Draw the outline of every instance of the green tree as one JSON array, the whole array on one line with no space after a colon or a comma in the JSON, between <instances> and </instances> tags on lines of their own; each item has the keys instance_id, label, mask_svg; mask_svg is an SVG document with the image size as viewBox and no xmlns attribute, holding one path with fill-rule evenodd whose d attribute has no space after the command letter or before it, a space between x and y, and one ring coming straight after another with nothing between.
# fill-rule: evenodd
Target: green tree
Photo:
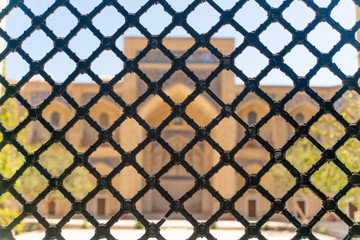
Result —
<instances>
[{"instance_id":1,"label":"green tree","mask_svg":"<svg viewBox=\"0 0 360 240\"><path fill-rule=\"evenodd\" d=\"M40 156L39 161L52 175L60 176L65 169L73 163L73 156L60 144L53 144L49 149ZM28 200L32 200L47 186L48 182L39 172L35 167L29 167L24 173L15 183L15 188ZM24 156L13 146L9 144L0 149L0 172L3 177L11 178L14 174L24 163ZM92 188L86 169L82 167L74 169L71 174L65 178L64 186L76 196L85 196ZM0 106L0 121L2 125L8 129L13 129L26 117L26 112L19 111L18 102L14 99L10 99ZM17 209L13 202L13 198L10 193L0 194L0 225L8 225L14 218L20 214L22 208ZM28 129L17 134L17 140L27 147L28 152L34 152L41 145L28 143L27 140ZM67 201L59 191L53 191L49 194L49 198L59 201ZM23 222L13 230L16 234L21 231L23 227ZM0 132L0 143L4 137Z\"/></svg>"},{"instance_id":2,"label":"green tree","mask_svg":"<svg viewBox=\"0 0 360 240\"><path fill-rule=\"evenodd\" d=\"M346 185L347 181L346 175L332 162L327 162L316 172L311 177L311 182L318 188L327 195L332 196L337 193L340 189ZM321 156L321 152L305 138L297 141L295 145L286 152L286 159L292 164L301 172L306 172L315 162L319 160ZM344 127L339 123L329 113L320 118L318 122L313 125L310 130L310 134L322 144L325 148L333 146L336 141L341 138L345 132ZM337 158L352 171L360 171L360 142L355 138L350 138L345 144L336 151ZM347 92L340 101L342 101L342 105L340 114L350 123L358 121L360 116L360 107L359 96L355 93ZM278 181L278 187L288 189L292 187L291 182L288 178L288 173L282 169L281 170L274 168L271 171ZM356 206L360 206L360 188L354 188L344 197L348 199ZM305 194L310 194L310 190L301 191ZM344 207L341 203L339 207Z\"/></svg>"}]
</instances>

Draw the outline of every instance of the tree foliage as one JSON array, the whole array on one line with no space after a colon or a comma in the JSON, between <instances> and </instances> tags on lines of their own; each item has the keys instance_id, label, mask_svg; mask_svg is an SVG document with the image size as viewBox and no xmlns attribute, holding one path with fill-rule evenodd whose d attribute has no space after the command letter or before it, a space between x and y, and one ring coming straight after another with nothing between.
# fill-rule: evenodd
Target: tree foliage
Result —
<instances>
[{"instance_id":1,"label":"tree foliage","mask_svg":"<svg viewBox=\"0 0 360 240\"><path fill-rule=\"evenodd\" d=\"M334 162L326 162L322 167L311 176L311 181L316 187L329 196L336 194L340 189L346 185L347 181L347 176L336 166ZM301 172L305 172L321 158L321 151L314 146L307 138L297 140L297 143L286 152L286 159L292 164ZM331 147L344 135L345 131L344 127L329 113L320 118L318 122L313 125L310 130L310 134L325 148ZM340 162L353 172L360 170L360 143L358 139L354 138L350 138L345 144L336 151L336 155ZM344 95L342 101L342 107L339 108L340 114L350 123L359 121L360 111L360 107L359 96L355 93L349 92ZM288 181L288 174L283 170L274 169L272 172L276 177L279 187L289 189L291 188L291 181ZM352 202L356 206L360 206L360 189L356 188L346 195L346 198ZM311 193L308 189L306 192Z\"/></svg>"},{"instance_id":2,"label":"tree foliage","mask_svg":"<svg viewBox=\"0 0 360 240\"><path fill-rule=\"evenodd\" d=\"M60 176L66 168L68 168L73 162L73 156L60 144L54 144L46 151L40 155L39 162L43 166L54 176ZM44 190L48 183L48 180L40 174L39 170L33 166L26 170L15 183L15 189L22 194L25 199L32 200L37 197L38 194ZM13 145L9 144L0 149L0 172L3 177L10 178L14 175L19 168L25 164L25 158ZM92 186L86 169L77 167L73 170L70 175L66 177L63 184L71 192L76 196L84 196L91 190ZM8 129L14 129L25 117L26 112L19 111L18 102L14 99L10 99L0 106L0 121L2 125ZM8 213L14 215L14 211L22 211L20 204L14 203L14 198L9 194L2 194L0 197L0 207L4 208L4 213ZM30 131L27 129L17 134L17 140L26 146L29 153L36 151L41 146L38 144L33 144L28 141ZM67 201L59 191L53 191L48 194L49 198L59 201ZM0 224L8 224L12 221L4 223L4 221L11 218L4 216ZM0 132L0 143L2 140L2 135ZM20 209L15 209L17 205Z\"/></svg>"}]
</instances>

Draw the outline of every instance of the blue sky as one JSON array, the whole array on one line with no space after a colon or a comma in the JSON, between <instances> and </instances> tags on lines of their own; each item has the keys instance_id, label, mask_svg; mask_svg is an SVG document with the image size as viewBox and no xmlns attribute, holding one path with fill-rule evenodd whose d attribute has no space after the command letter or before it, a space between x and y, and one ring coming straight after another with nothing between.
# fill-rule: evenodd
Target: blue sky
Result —
<instances>
[{"instance_id":1,"label":"blue sky","mask_svg":"<svg viewBox=\"0 0 360 240\"><path fill-rule=\"evenodd\" d=\"M235 14L235 20L247 30L252 31L267 19L267 13L254 0L250 0ZM236 60L236 64L248 77L255 77L267 64L269 60L252 47L248 47ZM324 53L329 51L340 39L339 33L326 23L320 23L308 36L308 40ZM208 31L219 19L219 14L205 2L200 5L187 19L189 24L200 33ZM302 30L314 19L315 13L302 2L295 0L283 14L284 18L296 28ZM299 75L304 75L316 64L316 58L309 53L302 45L298 45L290 53L285 56L285 61ZM278 23L273 23L260 36L261 41L274 53L282 49L291 39L291 34ZM46 21L47 25L59 37L65 37L78 21L66 8L62 7L55 11ZM22 45L23 49L35 60L39 60L53 47L53 43L42 30L37 30ZM155 5L140 18L140 22L153 34L159 34L171 21L171 16L165 13L161 5ZM124 22L124 17L113 8L108 6L99 15L94 18L93 23L104 35L112 35ZM86 58L99 46L99 40L87 29L83 29L70 41L69 46L80 58ZM65 53L59 53L46 64L45 69L55 80L61 82L75 69L75 63L67 57ZM113 76L121 70L122 62L111 52L106 51L90 67L100 76ZM345 45L332 60L348 75L354 74L358 67L356 49L350 45ZM6 18L6 31L10 36L15 38L21 35L31 24L30 19L24 15L21 9L14 9ZM350 0L340 0L339 4L333 11L331 16L345 28L351 28L355 23L355 4ZM12 53L5 59L8 79L20 79L28 70L28 64L16 53ZM309 82L311 86L331 86L341 84L341 80L332 74L328 69L324 68ZM291 81L280 71L275 69L260 83L266 85L290 85ZM55 0L25 0L25 4L37 15L43 13ZM243 36L234 30L229 24L220 29L213 37L235 37L237 47L243 40ZM83 14L89 13L101 0L69 0ZM130 12L134 12L147 1L144 0L117 0ZM167 0L176 11L183 11L192 0ZM116 43L119 48L123 49L123 36L143 36L135 29L129 29ZM220 7L224 9L229 9L238 1L234 0L216 0ZM184 29L178 27L171 32L169 37L189 37ZM267 0L272 7L279 7L283 0ZM320 7L326 7L331 0L314 0ZM82 75L76 80L80 82L92 81L87 75Z\"/></svg>"}]
</instances>

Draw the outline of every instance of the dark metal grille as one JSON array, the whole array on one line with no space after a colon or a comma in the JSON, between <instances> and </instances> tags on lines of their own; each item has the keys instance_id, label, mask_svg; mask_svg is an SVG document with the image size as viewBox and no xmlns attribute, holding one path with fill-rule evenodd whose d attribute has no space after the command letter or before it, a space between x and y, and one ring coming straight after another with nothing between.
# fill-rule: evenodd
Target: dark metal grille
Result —
<instances>
[{"instance_id":1,"label":"dark metal grille","mask_svg":"<svg viewBox=\"0 0 360 240\"><path fill-rule=\"evenodd\" d=\"M294 239L307 238L316 239L311 230L329 210L333 212L350 227L345 239L360 236L360 225L352 220L337 207L337 203L348 191L360 185L360 175L351 171L338 159L331 160L348 176L348 183L331 199L311 183L310 178L328 160L326 156L334 154L350 137L360 139L359 132L360 121L349 123L335 109L333 105L346 91L353 90L360 94L358 83L360 71L352 76L346 76L333 61L333 56L346 44L350 44L360 52L360 44L354 37L360 26L360 22L356 23L352 29L345 29L330 16L331 12L341 0L333 0L327 8L321 8L310 0L302 1L317 14L314 20L302 31L298 31L281 15L294 0L286 0L277 8L273 8L264 0L255 0L268 14L268 19L252 32L247 32L240 22L234 20L235 13L242 8L246 1L240 0L230 10L224 10L212 0L195 0L182 12L176 12L166 0L149 0L136 13L129 13L121 4L114 0L104 0L87 15L83 15L67 0L58 0L41 15L35 15L26 5L23 0L10 0L10 3L0 12L0 19L4 18L15 8L21 9L32 21L31 25L22 35L15 39L11 38L4 29L0 31L0 36L6 40L8 46L0 55L2 61L12 52L16 52L30 65L30 71L16 84L10 84L5 77L0 76L0 82L6 90L0 101L0 107L10 98L16 98L28 111L26 118L12 130L5 128L0 122L0 131L3 136L0 149L11 143L27 160L20 169L9 179L0 174L0 194L8 192L23 205L23 211L9 226L0 226L0 239L14 239L11 230L27 216L33 215L46 230L46 239L64 239L61 234L62 227L76 214L82 214L96 229L93 239L115 239L111 232L111 228L123 214L133 214L145 227L145 233L140 239L156 238L163 239L160 228L168 216L175 212L180 212L195 229L190 239L201 237L215 239L208 229L224 214L230 212L246 229L245 233L240 239L258 238L265 239L260 230L263 225L276 213L281 213L298 229ZM306 225L297 220L285 207L285 203L301 188L309 188L323 203L323 207ZM307 172L300 172L284 157L286 152L300 138L306 138L324 154ZM179 199L174 199L159 183L159 178L177 164L181 164L196 180L194 187ZM310 127L325 114L330 114L342 125L346 128L346 133L330 148L326 149L309 134ZM248 174L241 165L234 161L234 155L251 139L256 139L271 157L257 174ZM281 198L276 198L261 186L260 179L276 164L282 164L296 179L296 184ZM272 204L270 209L258 222L250 222L235 209L234 204L250 189L255 189ZM35 208L51 190L59 190L72 205L72 209L55 225L51 225ZM230 70L245 83L245 88L230 104L226 104L209 88L210 84L222 70ZM210 136L210 132L224 119L231 116L246 129L245 135L231 151L226 151ZM53 176L37 160L51 145L60 142L74 157L74 163L59 176ZM86 210L86 205L97 193L105 188L121 203L121 208L106 224L102 224ZM79 165L84 165L97 180L97 187L79 201L60 183ZM295 133L281 149L275 149L259 135L259 129L275 116L280 116L295 129ZM186 112L187 106L204 91L222 108L222 112L206 126L199 126ZM220 156L220 161L204 175L200 175L190 164L185 161L184 157L197 143L205 140ZM147 132L146 138L131 152L126 151L112 138L112 134L128 117L136 120ZM20 178L27 168L34 166L49 182L47 188L30 203L14 188L14 183ZM156 189L169 204L169 211L161 221L154 223L148 221L134 205L151 189ZM198 222L183 206L184 202L202 189L206 189L219 204L219 209L205 222ZM136 160L136 156L152 141L157 141L171 156L171 161L155 174L150 176ZM225 166L230 166L247 181L237 192L233 197L227 199L214 189L209 179ZM126 199L112 185L112 179L125 167L131 165L146 181L145 186L132 199ZM161 136L162 131L176 117L181 117L196 133L194 138L180 151L174 150ZM294 87L279 101L275 101L259 87L260 81L274 68L279 69L293 80ZM234 59L242 53L247 46L253 46L271 61L256 78L248 78L234 63ZM149 126L147 122L138 115L137 107L153 95L157 95L172 108L171 114L157 127ZM269 105L270 110L259 122L250 126L235 113L235 109L249 93L254 93ZM283 107L299 92L304 92L319 105L320 110L304 124L298 124ZM102 128L88 113L102 96L111 97L123 110L122 116L107 129ZM181 103L175 103L162 89L163 84L178 70L182 70L196 85L196 89ZM200 79L187 67L186 60L200 47L206 47L221 63L206 79ZM61 129L55 129L41 114L52 101L61 95L76 111L75 116ZM104 82L90 67L93 61L105 50L112 50L124 63L124 69L108 82ZM17 140L17 134L33 120L39 121L52 137L33 153L29 153ZM79 153L66 138L66 134L81 118L98 132L98 140L84 153ZM122 161L107 175L101 175L87 159L102 143L109 143L122 157ZM309 81L322 67L327 68L344 82L331 99L324 99L309 87ZM153 49L158 49L173 63L161 79L153 83L139 67L139 62ZM100 91L85 105L80 105L67 93L67 88L80 73L86 73L100 86ZM304 77L300 77L284 62L283 57L299 44L304 45L317 59L317 63ZM277 54L273 54L260 40L259 36L272 22L278 22L292 34L292 41ZM323 54L307 40L307 36L320 22L326 22L340 34L341 38L327 54ZM130 106L113 90L113 86L129 73L135 73L147 86L147 90ZM187 22L187 18L202 2L206 2L221 15L218 21L206 34L200 34ZM77 64L76 70L62 83L56 83L44 69L44 65L58 52L64 52ZM136 28L148 39L148 45L131 60L115 46L115 41L130 28ZM20 94L20 90L35 74L40 74L52 87L52 92L41 104L33 106ZM102 42L99 47L86 59L80 59L68 46L69 41L85 26ZM110 37L105 37L92 23L93 18L109 5L113 6L125 19L125 23ZM67 8L79 21L66 37L60 39L46 24L46 19L60 6ZM229 55L223 55L210 41L214 34L223 26L229 24L244 37L244 41ZM153 35L140 23L139 18L151 7L156 4L160 4L168 14L172 16L172 22L158 35ZM35 61L22 49L22 43L37 29L41 29L54 43L54 47L39 61ZM195 40L195 44L179 57L175 56L169 49L162 44L163 39L177 26L182 26Z\"/></svg>"}]
</instances>

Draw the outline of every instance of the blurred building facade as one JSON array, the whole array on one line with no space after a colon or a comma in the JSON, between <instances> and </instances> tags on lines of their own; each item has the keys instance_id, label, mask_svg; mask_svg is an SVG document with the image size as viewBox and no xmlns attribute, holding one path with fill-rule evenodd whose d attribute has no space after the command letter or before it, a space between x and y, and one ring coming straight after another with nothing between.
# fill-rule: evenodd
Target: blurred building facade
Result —
<instances>
[{"instance_id":1,"label":"blurred building facade","mask_svg":"<svg viewBox=\"0 0 360 240\"><path fill-rule=\"evenodd\" d=\"M180 198L195 186L195 178L180 165L174 167L160 178L160 185L176 198ZM235 156L235 161L249 173L257 173L270 159L270 154L255 140L247 143ZM196 98L186 109L186 113L200 126L205 126L221 113L221 106L206 92ZM231 116L225 119L211 131L211 136L224 150L230 150L244 137L245 129ZM197 143L186 155L185 159L200 175L207 172L220 161L219 154L206 142ZM154 174L170 161L170 154L157 142L151 142L136 155L136 161L150 174ZM210 178L211 185L225 198L231 198L245 183L245 179L230 166L226 166ZM137 109L138 114L151 126L157 127L171 112L170 106L157 95L149 95ZM235 110L236 115L249 125L255 124L269 112L269 105L256 94L249 93ZM146 138L146 131L133 119L127 119L113 133L114 140L126 151L131 151ZM195 132L183 118L176 118L161 132L161 137L175 149L180 150L194 138ZM270 202L253 189L249 189L235 204L237 210L247 218L252 219L261 218L270 208ZM196 88L195 83L181 71L177 71L163 84L163 92L175 103L183 102ZM103 96L91 109L89 115L103 128L108 128L122 115L123 109L111 97ZM146 180L130 165L123 169L112 181L113 186L126 198L131 198L144 187ZM244 86L236 84L234 74L224 70L213 80L209 89L225 103L230 103L244 90ZM259 135L275 148L281 147L293 134L293 128L280 117L275 117L261 128ZM107 142L89 156L89 161L99 173L105 175L111 172L121 161L121 155ZM207 50L200 48L187 60L186 65L198 79L204 79L219 66L219 60ZM81 120L66 133L67 140L80 152L85 152L98 139L98 134L85 120ZM44 118L50 122L54 128L62 128L74 117L76 110L63 98L56 98L43 112ZM140 63L139 67L151 81L158 81L169 69L172 63L158 50L151 50ZM135 74L128 74L114 86L114 90L127 104L131 104L146 92L148 86ZM318 104L304 93L297 93L284 108L300 123L306 121L318 111ZM207 190L200 190L185 202L184 208L196 216L208 216L216 212L220 206ZM120 205L109 191L101 191L87 204L87 210L98 217L108 218L119 211ZM142 213L161 218L169 208L169 204L157 190L150 190L137 202L137 209ZM31 81L22 87L22 95L33 105L41 104L51 92L51 86L42 79ZM80 105L85 105L99 92L99 86L95 83L80 83L74 82L66 89L70 96ZM321 206L321 201L314 201L315 197L297 195L285 205L289 211L300 217L299 208L306 215L313 216ZM71 206L66 203L50 200L39 204L39 211L48 216L64 216ZM182 54L195 43L191 38L168 38L162 43L176 55ZM126 38L124 52L128 58L133 58L147 46L147 40L143 38ZM50 135L38 122L32 122L29 127L28 141L32 143L42 143L48 139ZM265 85L260 88L273 99L278 100L285 96L293 87L290 86ZM274 196L281 197L280 188L276 186L276 179L270 174L265 174L260 184ZM234 49L234 39L212 39L211 43L223 54L231 53ZM315 91L325 99L331 97L340 87L314 87ZM92 177L90 181L96 184L96 180ZM341 108L341 102L339 102L337 108Z\"/></svg>"}]
</instances>

